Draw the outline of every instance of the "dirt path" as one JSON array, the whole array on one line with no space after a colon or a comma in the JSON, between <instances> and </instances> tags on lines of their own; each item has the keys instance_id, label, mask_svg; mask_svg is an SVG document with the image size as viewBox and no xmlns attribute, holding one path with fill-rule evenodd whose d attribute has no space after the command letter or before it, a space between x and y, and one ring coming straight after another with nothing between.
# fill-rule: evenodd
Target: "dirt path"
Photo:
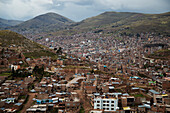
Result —
<instances>
[{"instance_id":1,"label":"dirt path","mask_svg":"<svg viewBox=\"0 0 170 113\"><path fill-rule=\"evenodd\" d=\"M33 101L34 96L35 98L36 93L31 93L27 94L29 95L27 103L24 105L22 111L21 109L21 113L26 113L26 111L31 105Z\"/></svg>"},{"instance_id":2,"label":"dirt path","mask_svg":"<svg viewBox=\"0 0 170 113\"><path fill-rule=\"evenodd\" d=\"M88 100L87 98L86 100L86 98L83 91L81 90L76 90L76 91L80 98L83 104L83 107L85 111L85 113L88 113L90 109L91 111L92 107Z\"/></svg>"}]
</instances>

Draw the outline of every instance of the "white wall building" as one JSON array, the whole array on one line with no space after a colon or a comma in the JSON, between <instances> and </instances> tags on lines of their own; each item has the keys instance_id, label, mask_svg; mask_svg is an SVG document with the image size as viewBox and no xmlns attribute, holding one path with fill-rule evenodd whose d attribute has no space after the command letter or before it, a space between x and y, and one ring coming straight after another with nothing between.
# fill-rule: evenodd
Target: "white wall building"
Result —
<instances>
[{"instance_id":1,"label":"white wall building","mask_svg":"<svg viewBox=\"0 0 170 113\"><path fill-rule=\"evenodd\" d=\"M118 106L118 99L114 98L94 98L94 109L103 109L105 111L116 111L116 110Z\"/></svg>"}]
</instances>

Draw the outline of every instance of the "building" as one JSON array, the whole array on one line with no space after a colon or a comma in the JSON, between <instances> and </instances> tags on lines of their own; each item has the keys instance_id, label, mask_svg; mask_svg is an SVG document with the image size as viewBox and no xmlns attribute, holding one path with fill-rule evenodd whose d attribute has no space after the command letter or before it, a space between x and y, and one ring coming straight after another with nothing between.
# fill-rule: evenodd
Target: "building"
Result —
<instances>
[{"instance_id":1,"label":"building","mask_svg":"<svg viewBox=\"0 0 170 113\"><path fill-rule=\"evenodd\" d=\"M170 78L168 77L167 77L163 79L158 79L157 78L156 83L158 90L162 92L163 91L168 91L166 92L170 91Z\"/></svg>"},{"instance_id":2,"label":"building","mask_svg":"<svg viewBox=\"0 0 170 113\"><path fill-rule=\"evenodd\" d=\"M116 110L118 106L118 99L114 98L94 98L94 109L103 109L105 111L116 111Z\"/></svg>"}]
</instances>

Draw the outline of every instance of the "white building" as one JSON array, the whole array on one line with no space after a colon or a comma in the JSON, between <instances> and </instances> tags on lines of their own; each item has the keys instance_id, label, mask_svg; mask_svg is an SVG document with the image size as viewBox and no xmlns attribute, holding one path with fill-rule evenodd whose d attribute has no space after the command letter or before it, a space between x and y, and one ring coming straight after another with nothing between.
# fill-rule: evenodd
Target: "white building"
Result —
<instances>
[{"instance_id":1,"label":"white building","mask_svg":"<svg viewBox=\"0 0 170 113\"><path fill-rule=\"evenodd\" d=\"M114 98L94 98L94 109L103 109L105 111L116 111L116 110L118 106L118 99Z\"/></svg>"}]
</instances>

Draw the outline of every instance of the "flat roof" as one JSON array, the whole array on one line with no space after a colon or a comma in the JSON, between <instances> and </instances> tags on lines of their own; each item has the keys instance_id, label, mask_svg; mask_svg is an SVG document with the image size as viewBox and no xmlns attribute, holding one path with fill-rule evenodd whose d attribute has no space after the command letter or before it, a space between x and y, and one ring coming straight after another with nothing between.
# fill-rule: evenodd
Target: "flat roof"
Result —
<instances>
[{"instance_id":1,"label":"flat roof","mask_svg":"<svg viewBox=\"0 0 170 113\"><path fill-rule=\"evenodd\" d=\"M149 90L151 93L156 94L160 94L160 93L154 90Z\"/></svg>"}]
</instances>

